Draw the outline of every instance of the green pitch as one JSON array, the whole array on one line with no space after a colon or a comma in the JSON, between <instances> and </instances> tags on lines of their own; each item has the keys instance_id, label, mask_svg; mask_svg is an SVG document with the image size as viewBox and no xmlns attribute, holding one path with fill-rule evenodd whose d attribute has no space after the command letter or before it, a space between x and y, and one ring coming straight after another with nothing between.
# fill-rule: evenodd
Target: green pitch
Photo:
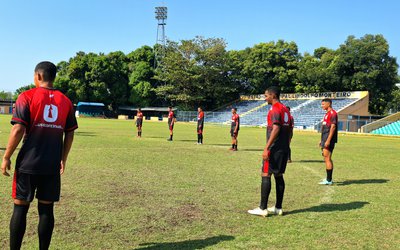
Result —
<instances>
[{"instance_id":1,"label":"green pitch","mask_svg":"<svg viewBox=\"0 0 400 250\"><path fill-rule=\"evenodd\" d=\"M56 223L51 248L57 249L280 249L396 249L400 244L399 210L400 182L400 139L396 138L350 135L340 135L333 157L335 166L333 186L318 186L318 182L325 177L324 165L318 146L319 134L308 132L295 132L292 144L293 163L288 165L285 177L286 189L283 207L286 213L284 217L272 216L265 218L248 215L246 211L259 205L260 178L259 174L262 150L265 142L265 128L240 128L238 152L229 152L230 140L228 127L205 125L204 145L196 145L196 124L176 123L174 142L167 142L168 128L165 123L145 122L143 128L143 139L137 139L133 121L90 119L78 119L79 126L62 181L62 198L55 208ZM1 249L8 247L8 224L12 212L11 189L11 178L1 177L0 185L1 209L0 217ZM22 249L37 249L37 202L33 201L28 216L28 224ZM0 147L4 150L11 126L9 124L10 116L1 115L0 120ZM275 204L274 182L269 205Z\"/></svg>"}]
</instances>

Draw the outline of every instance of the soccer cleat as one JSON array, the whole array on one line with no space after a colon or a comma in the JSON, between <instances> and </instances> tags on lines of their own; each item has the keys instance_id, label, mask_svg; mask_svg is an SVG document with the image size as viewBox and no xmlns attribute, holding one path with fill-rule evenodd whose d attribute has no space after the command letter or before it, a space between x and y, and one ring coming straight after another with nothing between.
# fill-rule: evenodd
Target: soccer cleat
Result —
<instances>
[{"instance_id":1,"label":"soccer cleat","mask_svg":"<svg viewBox=\"0 0 400 250\"><path fill-rule=\"evenodd\" d=\"M233 148L229 148L230 152L231 151L235 150Z\"/></svg>"},{"instance_id":2,"label":"soccer cleat","mask_svg":"<svg viewBox=\"0 0 400 250\"><path fill-rule=\"evenodd\" d=\"M325 179L320 182L318 183L321 185L332 185L333 183L332 179L331 181L328 181Z\"/></svg>"},{"instance_id":3,"label":"soccer cleat","mask_svg":"<svg viewBox=\"0 0 400 250\"><path fill-rule=\"evenodd\" d=\"M167 139L167 141L172 141L172 139Z\"/></svg>"},{"instance_id":4,"label":"soccer cleat","mask_svg":"<svg viewBox=\"0 0 400 250\"><path fill-rule=\"evenodd\" d=\"M272 213L276 215L282 216L283 215L283 211L282 207L281 209L279 209L275 207L271 207L267 209L268 213Z\"/></svg>"},{"instance_id":5,"label":"soccer cleat","mask_svg":"<svg viewBox=\"0 0 400 250\"><path fill-rule=\"evenodd\" d=\"M248 210L248 213L254 215L262 216L263 217L267 217L268 215L268 210L266 209L262 210L261 208L257 207L257 208L250 210Z\"/></svg>"}]
</instances>

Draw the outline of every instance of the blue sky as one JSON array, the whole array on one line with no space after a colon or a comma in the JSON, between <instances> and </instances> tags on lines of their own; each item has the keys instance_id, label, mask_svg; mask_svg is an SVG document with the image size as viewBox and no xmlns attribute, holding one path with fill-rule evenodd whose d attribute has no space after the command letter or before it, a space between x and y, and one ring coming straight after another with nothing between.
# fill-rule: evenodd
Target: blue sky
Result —
<instances>
[{"instance_id":1,"label":"blue sky","mask_svg":"<svg viewBox=\"0 0 400 250\"><path fill-rule=\"evenodd\" d=\"M366 34L382 34L389 42L391 55L400 58L400 36L399 29L400 1L394 0L296 0L281 1L263 0L173 0L165 1L143 0L24 0L0 0L0 90L11 91L32 82L33 70L37 63L44 60L49 60L56 63L74 56L77 51L106 53L119 50L128 53L144 45L153 45L156 40L157 21L154 16L154 7L164 4L168 7L168 17L166 29L166 36L172 40L190 39L197 36L224 38L228 44L228 49L243 49L261 42L277 41L279 39L296 42L301 53L312 52L316 48L323 46L336 49L344 42L349 35L354 35L358 38Z\"/></svg>"}]
</instances>

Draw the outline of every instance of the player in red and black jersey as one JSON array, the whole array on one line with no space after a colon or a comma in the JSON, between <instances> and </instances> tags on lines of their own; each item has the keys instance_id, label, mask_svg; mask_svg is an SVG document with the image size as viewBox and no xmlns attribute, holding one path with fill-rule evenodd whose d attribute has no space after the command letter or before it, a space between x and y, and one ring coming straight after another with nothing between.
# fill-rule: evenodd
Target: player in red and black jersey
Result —
<instances>
[{"instance_id":1,"label":"player in red and black jersey","mask_svg":"<svg viewBox=\"0 0 400 250\"><path fill-rule=\"evenodd\" d=\"M169 113L168 114L168 123L170 134L170 138L166 140L171 141L173 140L173 133L174 125L176 121L176 117L172 107L170 105L168 108Z\"/></svg>"},{"instance_id":2,"label":"player in red and black jersey","mask_svg":"<svg viewBox=\"0 0 400 250\"><path fill-rule=\"evenodd\" d=\"M201 107L198 107L197 125L197 129L198 139L197 144L201 144L203 143L203 139L204 121L204 113Z\"/></svg>"},{"instance_id":3,"label":"player in red and black jersey","mask_svg":"<svg viewBox=\"0 0 400 250\"><path fill-rule=\"evenodd\" d=\"M292 162L291 155L291 148L290 146L293 135L294 123L294 119L292 115L290 114L290 129L291 127L290 131L289 148L288 159L288 163L291 163ZM289 111L290 112L290 108L288 105L287 108Z\"/></svg>"},{"instance_id":4,"label":"player in red and black jersey","mask_svg":"<svg viewBox=\"0 0 400 250\"><path fill-rule=\"evenodd\" d=\"M136 133L138 133L137 137L141 137L142 135L142 131L143 117L143 113L141 112L141 108L138 108L136 118L136 125L138 132Z\"/></svg>"},{"instance_id":5,"label":"player in red and black jersey","mask_svg":"<svg viewBox=\"0 0 400 250\"><path fill-rule=\"evenodd\" d=\"M265 93L265 97L267 102L272 105L267 117L267 143L262 156L262 169L261 173L262 177L261 190L261 197L260 206L252 210L249 210L248 213L263 216L267 216L269 212L280 215L283 215L282 204L285 187L283 175L285 172L288 157L290 132L291 128L290 121L290 111L279 101L280 93L280 89L274 86L267 89ZM267 209L268 200L271 189L271 175L274 175L276 186L276 206Z\"/></svg>"},{"instance_id":6,"label":"player in red and black jersey","mask_svg":"<svg viewBox=\"0 0 400 250\"><path fill-rule=\"evenodd\" d=\"M333 169L333 162L331 158L336 142L337 144L338 130L337 126L338 120L337 112L332 108L332 100L327 98L328 99L323 99L321 103L321 107L326 111L326 113L323 119L321 130L321 140L320 145L324 159L326 167L327 178L320 182L319 184L324 185L332 185L333 183L332 179Z\"/></svg>"},{"instance_id":7,"label":"player in red and black jersey","mask_svg":"<svg viewBox=\"0 0 400 250\"><path fill-rule=\"evenodd\" d=\"M237 148L238 141L237 139L240 127L240 118L238 114L237 113L237 108L232 108L231 112L232 112L231 124L230 135L231 133L232 142L232 146L230 149L230 150L235 151L239 150Z\"/></svg>"},{"instance_id":8,"label":"player in red and black jersey","mask_svg":"<svg viewBox=\"0 0 400 250\"><path fill-rule=\"evenodd\" d=\"M67 159L73 141L74 131L78 127L71 101L59 91L53 88L53 82L56 76L57 67L51 62L41 62L36 66L34 76L35 88L21 93L16 102L16 107L11 121L12 127L6 151L3 157L1 168L3 175L9 176L8 170L12 167L10 159L16 148L24 136L23 143L16 160L12 189L12 197L14 201L14 209L10 224L10 249L20 249L26 226L26 217L30 204L34 198L35 192L38 202L39 226L38 224L39 249L48 249L49 247L54 226L54 220L53 209L54 203L60 199L60 175L64 172Z\"/></svg>"}]
</instances>

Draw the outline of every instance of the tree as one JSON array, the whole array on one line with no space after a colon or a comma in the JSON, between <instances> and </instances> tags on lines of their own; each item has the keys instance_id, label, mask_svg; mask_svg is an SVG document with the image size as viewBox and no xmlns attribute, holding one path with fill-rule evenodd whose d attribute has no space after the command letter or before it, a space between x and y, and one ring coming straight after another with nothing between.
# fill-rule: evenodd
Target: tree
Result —
<instances>
[{"instance_id":1,"label":"tree","mask_svg":"<svg viewBox=\"0 0 400 250\"><path fill-rule=\"evenodd\" d=\"M228 58L228 54L225 49L226 45L224 40L215 38L206 39L202 37L196 37L195 39L189 40L182 40L180 43L169 41L165 50L166 54L156 74L155 78L163 83L155 89L156 92L159 97L166 97L169 102L184 109L193 109L197 106L201 105L209 109L225 103L233 97L238 95L238 86L229 78Z\"/></svg>"},{"instance_id":2,"label":"tree","mask_svg":"<svg viewBox=\"0 0 400 250\"><path fill-rule=\"evenodd\" d=\"M369 108L371 113L379 114L383 114L389 101L397 79L397 73L398 65L395 58L389 55L389 46L383 35L366 35L358 40L353 36L349 36L345 42L337 51L338 55L336 59L334 68L335 72L340 78L340 82L341 90L353 91L362 90L368 90L370 95L370 101Z\"/></svg>"},{"instance_id":3,"label":"tree","mask_svg":"<svg viewBox=\"0 0 400 250\"><path fill-rule=\"evenodd\" d=\"M298 66L297 77L297 83L295 89L296 92L315 93L319 92L336 91L341 91L341 86L339 83L340 79L333 70L335 65L337 55L335 51L322 47L314 50L314 56L306 53L300 62Z\"/></svg>"},{"instance_id":4,"label":"tree","mask_svg":"<svg viewBox=\"0 0 400 250\"><path fill-rule=\"evenodd\" d=\"M16 100L19 95L20 94L25 91L29 90L33 88L35 88L35 84L30 84L19 88L15 91L14 100L15 98Z\"/></svg>"},{"instance_id":5,"label":"tree","mask_svg":"<svg viewBox=\"0 0 400 250\"><path fill-rule=\"evenodd\" d=\"M13 98L14 97L12 92L10 92L0 91L0 100L12 100Z\"/></svg>"},{"instance_id":6,"label":"tree","mask_svg":"<svg viewBox=\"0 0 400 250\"><path fill-rule=\"evenodd\" d=\"M153 67L154 63L154 53L152 48L148 46L144 46L126 55L129 61L129 67L130 71L129 82L130 95L129 102L133 104L141 107L148 106L152 104L156 103L156 96L154 90L156 83L154 76L154 71Z\"/></svg>"},{"instance_id":7,"label":"tree","mask_svg":"<svg viewBox=\"0 0 400 250\"><path fill-rule=\"evenodd\" d=\"M249 80L251 87L251 92L255 94L264 92L266 88L273 85L280 86L283 92L293 92L295 89L295 82L298 63L301 57L300 56L296 43L292 42L289 43L282 40L277 41L279 42L260 43L251 48L244 62L244 67L242 73Z\"/></svg>"}]
</instances>

